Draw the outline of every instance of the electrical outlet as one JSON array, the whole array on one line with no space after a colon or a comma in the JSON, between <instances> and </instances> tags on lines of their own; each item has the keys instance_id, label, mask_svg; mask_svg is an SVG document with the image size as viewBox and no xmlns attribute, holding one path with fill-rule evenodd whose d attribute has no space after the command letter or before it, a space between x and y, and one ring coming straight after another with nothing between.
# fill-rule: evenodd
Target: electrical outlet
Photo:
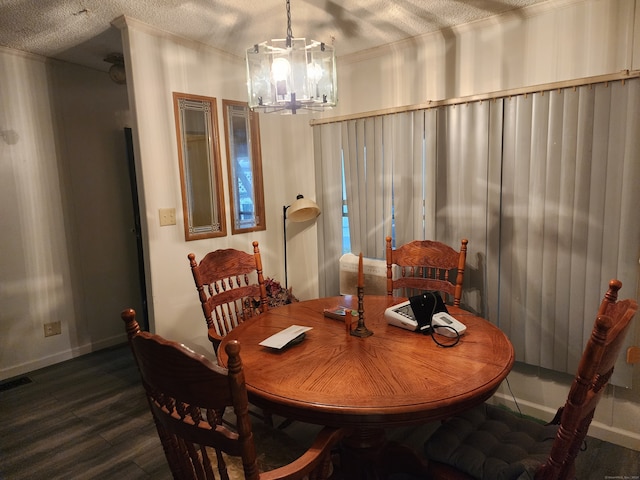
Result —
<instances>
[{"instance_id":1,"label":"electrical outlet","mask_svg":"<svg viewBox=\"0 0 640 480\"><path fill-rule=\"evenodd\" d=\"M61 323L62 322L58 321L57 322L53 322L44 324L44 336L47 337L61 334Z\"/></svg>"},{"instance_id":2,"label":"electrical outlet","mask_svg":"<svg viewBox=\"0 0 640 480\"><path fill-rule=\"evenodd\" d=\"M176 215L175 208L162 208L164 209L159 209L160 225L161 226L176 225Z\"/></svg>"}]
</instances>

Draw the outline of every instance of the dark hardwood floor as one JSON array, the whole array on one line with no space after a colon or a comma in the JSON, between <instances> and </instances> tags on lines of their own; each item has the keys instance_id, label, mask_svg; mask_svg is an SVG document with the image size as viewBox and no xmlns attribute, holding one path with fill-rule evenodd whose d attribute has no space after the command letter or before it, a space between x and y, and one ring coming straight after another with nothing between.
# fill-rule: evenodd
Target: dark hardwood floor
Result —
<instances>
[{"instance_id":1,"label":"dark hardwood floor","mask_svg":"<svg viewBox=\"0 0 640 480\"><path fill-rule=\"evenodd\" d=\"M0 476L3 480L24 479L135 479L140 478L167 479L171 477L140 383L138 373L127 345L117 348L102 350L27 374L31 382L0 393L0 409L2 417L0 428Z\"/></svg>"},{"instance_id":2,"label":"dark hardwood floor","mask_svg":"<svg viewBox=\"0 0 640 480\"><path fill-rule=\"evenodd\" d=\"M29 383L3 382L0 388L0 480L37 479L167 479L171 478L139 381L138 373L127 345L96 352L24 375ZM577 479L640 478L640 452L627 449L594 439L589 439L587 450L579 455ZM433 427L421 426L389 430L389 438L405 442L419 451L424 440ZM295 422L285 430L295 438L315 434L316 427Z\"/></svg>"}]
</instances>

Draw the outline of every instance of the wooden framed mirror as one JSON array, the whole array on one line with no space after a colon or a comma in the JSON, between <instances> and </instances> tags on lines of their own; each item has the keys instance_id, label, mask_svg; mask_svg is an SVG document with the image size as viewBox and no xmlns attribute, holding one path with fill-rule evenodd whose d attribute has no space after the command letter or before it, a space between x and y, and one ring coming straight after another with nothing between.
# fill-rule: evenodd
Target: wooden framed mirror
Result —
<instances>
[{"instance_id":1,"label":"wooden framed mirror","mask_svg":"<svg viewBox=\"0 0 640 480\"><path fill-rule=\"evenodd\" d=\"M233 234L264 230L266 226L259 124L258 114L250 110L247 102L223 100L223 113L226 144L231 216L231 229Z\"/></svg>"},{"instance_id":2,"label":"wooden framed mirror","mask_svg":"<svg viewBox=\"0 0 640 480\"><path fill-rule=\"evenodd\" d=\"M174 92L173 96L181 185L185 240L188 241L207 238L226 236L226 227L217 118L217 106L215 98Z\"/></svg>"}]
</instances>

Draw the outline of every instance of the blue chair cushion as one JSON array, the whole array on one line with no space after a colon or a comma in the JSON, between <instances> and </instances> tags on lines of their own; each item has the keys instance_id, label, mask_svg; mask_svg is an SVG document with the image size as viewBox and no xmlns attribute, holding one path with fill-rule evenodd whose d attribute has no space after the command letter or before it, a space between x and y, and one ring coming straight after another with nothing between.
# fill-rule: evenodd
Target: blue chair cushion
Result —
<instances>
[{"instance_id":1,"label":"blue chair cushion","mask_svg":"<svg viewBox=\"0 0 640 480\"><path fill-rule=\"evenodd\" d=\"M425 443L425 452L428 459L449 465L479 480L519 480L532 479L536 470L548 457L558 426L554 425L548 426L533 420L521 417L505 409L487 404L483 404L454 417L450 418L439 427Z\"/></svg>"}]
</instances>

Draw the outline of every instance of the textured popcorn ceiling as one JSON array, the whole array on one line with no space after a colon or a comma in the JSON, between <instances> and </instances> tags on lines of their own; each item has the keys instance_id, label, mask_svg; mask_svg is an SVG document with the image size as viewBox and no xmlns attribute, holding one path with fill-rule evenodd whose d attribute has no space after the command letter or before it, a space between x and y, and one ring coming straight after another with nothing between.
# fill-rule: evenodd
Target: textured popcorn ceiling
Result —
<instances>
[{"instance_id":1,"label":"textured popcorn ceiling","mask_svg":"<svg viewBox=\"0 0 640 480\"><path fill-rule=\"evenodd\" d=\"M255 43L274 38L284 38L286 34L286 0L0 0L0 45L105 70L110 66L102 60L113 51L122 51L119 31L110 25L112 21L123 15L171 33L207 44L239 56L244 56L244 50ZM556 0L291 0L292 33L294 37L305 37L334 44L338 56L363 50L452 26L459 25L510 11L533 4Z\"/></svg>"}]
</instances>

